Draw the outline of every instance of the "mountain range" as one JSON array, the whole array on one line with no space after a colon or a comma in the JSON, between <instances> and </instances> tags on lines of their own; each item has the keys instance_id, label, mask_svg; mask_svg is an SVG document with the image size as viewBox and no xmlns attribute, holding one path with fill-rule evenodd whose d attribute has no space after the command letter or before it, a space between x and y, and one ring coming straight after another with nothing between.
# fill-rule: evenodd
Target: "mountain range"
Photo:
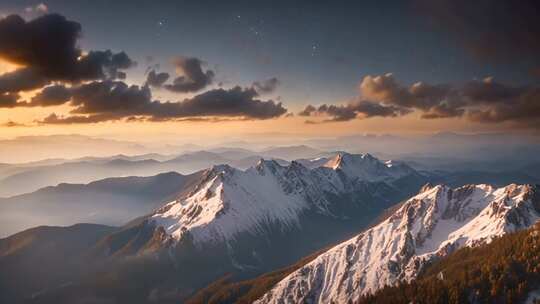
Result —
<instances>
[{"instance_id":1,"label":"mountain range","mask_svg":"<svg viewBox=\"0 0 540 304\"><path fill-rule=\"evenodd\" d=\"M0 198L0 236L6 236L39 225L70 225L81 222L89 222L117 226L122 225L133 218L144 215L161 206L184 187L178 182L186 176L200 176L206 167L221 162L229 163L230 167L243 169L255 166L260 160L260 156L248 156L253 152L244 149L222 148L212 152L200 151L175 157L170 155L149 154L133 156L118 155L108 158L86 158L73 161L61 160L49 160L6 168L3 173L11 176L0 182L0 189L4 194L25 193L6 198ZM503 186L510 183L529 184L539 183L540 179L524 173L518 170L498 172L468 170L451 172L445 171L416 171L426 182L446 184L453 187L457 187L467 184L476 184L487 183L496 186ZM308 169L324 167L339 151L314 158L302 158L294 161ZM198 174L182 174L173 172L154 174L162 169L180 168L195 170L202 167ZM78 184L73 182L85 182L91 178L115 174L126 176L93 181L86 184ZM286 166L292 163L283 159L272 159L280 165ZM286 149L300 152L305 149L291 147ZM51 185L34 191L39 185ZM391 161L387 164L398 164L402 162ZM145 159L150 156L161 161ZM528 166L532 171L535 166Z\"/></svg>"},{"instance_id":2,"label":"mountain range","mask_svg":"<svg viewBox=\"0 0 540 304\"><path fill-rule=\"evenodd\" d=\"M218 164L227 164L241 169L245 169L255 165L261 157L265 157L274 159L282 164L297 158L307 158L322 155L333 155L304 146L273 147L256 153L247 149L229 148L221 148L210 151L199 151L189 152L178 155L165 155L153 153L129 156L120 154L106 157L86 157L75 159L53 159L21 164L0 164L0 197L7 197L32 192L47 186L54 186L60 183L85 183L110 177L133 176L150 176L165 172L174 171L183 174L190 174Z\"/></svg>"},{"instance_id":3,"label":"mountain range","mask_svg":"<svg viewBox=\"0 0 540 304\"><path fill-rule=\"evenodd\" d=\"M76 189L75 193L112 192L122 196L123 188L145 206L135 211L151 210L119 227L88 224L65 227L36 227L0 240L0 289L11 291L0 296L0 302L59 303L113 301L123 303L171 303L195 301L196 296L226 274L238 282L263 276L273 278L257 296L259 303L353 301L386 285L415 279L424 267L464 246L477 246L503 234L529 227L540 217L538 186L513 184L508 186L468 185L457 188L427 183L440 180L440 175L419 171L399 161L382 161L369 154L351 154L340 152L333 157L284 162L260 159L255 165L244 170L227 165L217 165L186 177L175 173L147 178L122 178L102 181L86 185L69 185L47 188L29 196L46 190L61 193L70 188ZM277 275L263 275L303 260ZM119 204L119 210L133 207L137 202L125 205ZM143 199L145 193L154 200Z\"/></svg>"},{"instance_id":4,"label":"mountain range","mask_svg":"<svg viewBox=\"0 0 540 304\"><path fill-rule=\"evenodd\" d=\"M81 258L74 263L79 267L62 264L56 266L64 271L49 274L49 279L32 283L40 286L26 291L26 296L39 292L44 296L52 292L60 292L58 287L67 281L78 284L61 287L62 292L69 293L74 287L94 296L95 286L89 283L110 276L119 277L144 270L144 275L134 275L125 281L137 289L128 293L115 283L111 283L111 296L119 301L146 301L150 296L161 301L172 295L175 300L182 299L225 273L235 273L242 277L253 276L288 264L320 248L328 245L367 226L373 218L395 202L407 197L426 181L425 177L406 165L382 162L368 154L359 155L339 154L323 166L309 169L296 162L283 166L275 161L260 160L256 166L243 170L224 165L215 166L201 173L200 177L168 204L119 228L115 228L89 247L73 255ZM29 252L39 252L40 243L35 243L32 232L26 231L1 240L3 260L10 260L11 265L31 265L34 258L47 262L47 255L35 256ZM155 285L139 288L146 280L155 280ZM32 269L26 271L26 277L31 277ZM78 277L79 273L86 273L84 278ZM7 270L4 275L11 276Z\"/></svg>"},{"instance_id":5,"label":"mountain range","mask_svg":"<svg viewBox=\"0 0 540 304\"><path fill-rule=\"evenodd\" d=\"M61 184L40 189L34 192L6 198L0 198L0 237L4 237L29 228L41 225L72 225L78 223L96 223L108 225L121 225L135 218L148 213L174 198L187 189L200 178L202 172L198 172L188 175L183 175L174 172L170 172L148 177L131 177L109 178L85 184Z\"/></svg>"},{"instance_id":6,"label":"mountain range","mask_svg":"<svg viewBox=\"0 0 540 304\"><path fill-rule=\"evenodd\" d=\"M44 187L65 183L86 183L110 177L135 176L150 176L166 172L174 171L183 174L189 174L219 164L227 164L238 169L246 169L256 164L260 158L273 159L284 165L294 160L309 168L319 167L339 152L328 152L303 145L295 146L278 146L255 151L242 148L224 147L188 152L181 154L164 154L152 153L129 155L121 154L103 157L85 157L73 159L54 158L19 164L0 164L0 197L8 197L32 192ZM513 155L523 160L516 161L511 158L504 160L498 159L494 160L486 159L482 160L457 158L453 156L430 156L389 153L390 149L375 154L387 159L397 159L405 162L416 170L442 176L440 180L452 185L472 183L493 183L499 185L511 183L534 183L540 180L537 168L538 164L519 157L524 150ZM387 140L397 140L392 137L381 137ZM434 146L438 146L443 144L435 140ZM498 151L502 149L491 147ZM79 138L76 143L83 141Z\"/></svg>"}]
</instances>

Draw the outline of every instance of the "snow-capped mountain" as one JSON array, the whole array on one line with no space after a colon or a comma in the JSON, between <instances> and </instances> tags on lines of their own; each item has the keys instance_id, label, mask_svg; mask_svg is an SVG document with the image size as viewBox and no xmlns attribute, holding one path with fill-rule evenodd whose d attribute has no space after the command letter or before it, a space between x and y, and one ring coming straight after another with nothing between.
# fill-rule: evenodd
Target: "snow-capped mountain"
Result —
<instances>
[{"instance_id":1,"label":"snow-capped mountain","mask_svg":"<svg viewBox=\"0 0 540 304\"><path fill-rule=\"evenodd\" d=\"M143 298L153 303L183 302L193 293L227 274L247 278L278 269L327 246L352 235L365 228L387 208L412 195L426 182L426 178L413 170L409 175L395 174L387 164L365 155L342 154L331 160L336 166L320 166L310 169L296 162L281 166L278 162L262 160L252 168L241 170L225 165L219 165L206 170L183 186L176 199L148 215L133 220L122 227L112 229L97 240L92 240L61 256L70 258L57 259L55 255L20 255L20 266L30 259L38 266L43 260L61 271L48 271L45 278L28 289L30 295L39 292L39 298L53 297L56 301L59 294L69 297L74 295L77 299L62 301L68 303L77 301L84 295L95 297L95 286L86 282L98 282L105 278L122 277L108 289L117 292L109 296L116 302L131 303ZM356 159L369 159L385 178L381 180L366 179L364 172L376 173L361 166L362 161ZM21 276L21 267L16 265L3 277L33 277L36 271L30 270ZM2 243L7 244L2 252L11 252L13 243L10 239ZM26 279L12 280L16 286L27 283ZM81 231L72 237L88 238ZM79 273L90 273L91 278L81 278ZM24 252L33 250L32 246L25 246ZM64 282L78 282L64 287ZM45 248L51 242L41 242ZM129 293L123 288L129 285ZM62 234L67 229L59 229Z\"/></svg>"},{"instance_id":2,"label":"snow-capped mountain","mask_svg":"<svg viewBox=\"0 0 540 304\"><path fill-rule=\"evenodd\" d=\"M163 226L169 234L176 239L180 239L184 233L189 232L197 242L230 240L237 234L243 231L257 231L264 222L279 222L285 226L297 225L298 213L303 209L308 207L299 189L283 189L288 186L293 186L294 181L286 181L286 175L291 176L305 173L302 167L282 167L273 161L261 161L257 166L244 171L238 170L226 165L214 166L191 195L184 199L171 202L159 210L152 217L157 226Z\"/></svg>"},{"instance_id":3,"label":"snow-capped mountain","mask_svg":"<svg viewBox=\"0 0 540 304\"><path fill-rule=\"evenodd\" d=\"M384 163L368 154L358 155L340 153L323 166L309 169L294 160L289 166L283 166L274 161L262 160L255 166L244 171L225 165L215 166L208 170L201 182L188 196L174 201L166 205L151 216L150 221L164 229L175 240L181 239L185 234L189 234L196 244L215 243L234 240L241 232L248 232L255 235L265 234L268 227L277 227L284 232L302 226L301 219L307 211L331 218L346 217L345 213L338 211L336 199L348 195L349 205L362 203L362 199L350 195L357 193L368 194L378 199L379 209L386 207L391 203L390 193L403 190L392 186L392 182L408 175L415 179L420 175L413 169L404 164Z\"/></svg>"},{"instance_id":4,"label":"snow-capped mountain","mask_svg":"<svg viewBox=\"0 0 540 304\"><path fill-rule=\"evenodd\" d=\"M498 189L487 185L471 185L453 189L446 186L424 187L421 192L404 203L389 217L374 227L334 247L283 279L261 298L257 303L347 303L358 299L361 295L373 292L387 285L392 285L401 280L412 280L428 262L445 255L463 246L473 246L487 242L500 235L530 226L540 219L540 190L537 186L512 184Z\"/></svg>"},{"instance_id":5,"label":"snow-capped mountain","mask_svg":"<svg viewBox=\"0 0 540 304\"><path fill-rule=\"evenodd\" d=\"M381 181L398 179L416 173L416 171L404 163L396 162L391 160L383 162L369 154L353 155L345 153L341 153L328 161L324 166L336 170L340 170L349 177L354 178L358 178L365 181Z\"/></svg>"}]
</instances>

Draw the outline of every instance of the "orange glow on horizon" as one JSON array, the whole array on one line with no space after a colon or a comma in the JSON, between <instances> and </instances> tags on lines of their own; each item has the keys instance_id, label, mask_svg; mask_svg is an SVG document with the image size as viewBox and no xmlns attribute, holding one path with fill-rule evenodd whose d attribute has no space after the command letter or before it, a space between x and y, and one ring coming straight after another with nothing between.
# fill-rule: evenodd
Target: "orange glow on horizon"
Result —
<instances>
[{"instance_id":1,"label":"orange glow on horizon","mask_svg":"<svg viewBox=\"0 0 540 304\"><path fill-rule=\"evenodd\" d=\"M24 66L20 65L11 62L2 58L0 58L0 75L7 73L12 72Z\"/></svg>"},{"instance_id":2,"label":"orange glow on horizon","mask_svg":"<svg viewBox=\"0 0 540 304\"><path fill-rule=\"evenodd\" d=\"M151 142L156 141L172 142L176 141L196 143L202 141L223 141L229 139L240 140L244 139L249 140L250 136L254 136L260 140L264 140L271 134L278 134L291 137L332 137L367 133L380 134L423 134L441 131L472 132L486 132L493 131L495 126L468 122L463 119L450 119L430 120L420 119L418 114L413 114L398 118L380 118L356 119L345 122L340 122L309 124L305 123L306 118L297 116L266 120L238 120L211 122L207 121L169 121L161 122L135 121L129 122L119 121L90 124L55 125L39 125L34 122L43 118L54 112L58 115L67 115L71 107L65 106L42 108L28 108L0 109L0 138L10 138L27 135L78 134L93 136L102 136ZM18 127L7 127L3 124L9 121L13 121L26 125ZM503 125L499 125L500 130L505 130Z\"/></svg>"}]
</instances>

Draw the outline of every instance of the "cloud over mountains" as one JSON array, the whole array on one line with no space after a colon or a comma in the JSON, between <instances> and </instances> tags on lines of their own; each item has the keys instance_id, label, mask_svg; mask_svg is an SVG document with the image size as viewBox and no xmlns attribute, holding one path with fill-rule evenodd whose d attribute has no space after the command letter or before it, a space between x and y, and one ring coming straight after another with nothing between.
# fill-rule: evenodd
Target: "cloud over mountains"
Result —
<instances>
[{"instance_id":1,"label":"cloud over mountains","mask_svg":"<svg viewBox=\"0 0 540 304\"><path fill-rule=\"evenodd\" d=\"M512 86L500 83L489 77L482 80L472 80L461 86L455 86L450 84L434 85L422 82L417 82L409 86L400 85L391 73L377 76L365 76L359 84L360 92L357 101L344 105L330 105L324 104L320 106L309 105L298 115L305 116L325 116L329 118L322 122L341 121L346 121L354 119L361 119L378 116L383 117L399 117L416 111L420 113L422 119L433 119L461 117L474 122L491 123L509 122L522 127L538 127L540 120L540 86Z\"/></svg>"},{"instance_id":2,"label":"cloud over mountains","mask_svg":"<svg viewBox=\"0 0 540 304\"><path fill-rule=\"evenodd\" d=\"M269 82L259 83L250 88L235 87L228 89L211 89L189 98L176 102L153 100L152 95L152 88L162 88L175 93L191 93L201 91L212 84L215 76L214 71L204 69L204 62L196 57L179 56L173 59L173 63L178 75L171 83L166 83L172 76L164 72L149 71L145 85L140 86L128 84L122 80L126 78L126 70L137 64L124 52L101 51L93 50L85 52L78 47L78 41L82 32L81 24L68 20L64 16L57 14L46 14L29 21L17 15L10 15L0 20L0 57L18 66L15 70L0 75L0 108L29 107L45 107L63 105L71 106L70 115L58 115L53 113L38 122L45 124L93 123L113 120L132 119L156 121L180 119L194 117L203 120L207 117L223 117L241 119L268 119L278 117L288 112L282 105L271 100L258 100L259 92L266 93L274 90L277 85L277 79L273 79ZM36 94L28 100L21 100L20 93L37 90Z\"/></svg>"},{"instance_id":3,"label":"cloud over mountains","mask_svg":"<svg viewBox=\"0 0 540 304\"><path fill-rule=\"evenodd\" d=\"M241 86L235 85L225 88L216 83L216 72L203 60L195 56L178 56L173 59L170 71L159 71L157 64L146 70L144 82L138 85L127 80L127 72L137 64L126 52L111 50L82 50L79 43L84 29L81 24L58 14L50 14L36 7L42 15L30 20L14 14L0 19L0 58L17 67L0 75L0 108L67 106L67 114L51 113L37 122L45 124L89 123L124 120L167 121L182 120L213 121L254 119L270 119L284 116L288 111L284 105L265 96L276 91L282 80L275 77ZM429 80L403 84L390 74L364 76L359 83L359 94L347 103L308 104L297 114L308 118L311 123L342 122L376 117L397 118L415 113L422 119L443 119L454 118L485 124L504 123L510 126L537 130L540 125L540 85L533 83L525 85L506 84L490 78L470 80L459 84L452 83L432 84ZM429 12L438 24L458 37L466 47L489 60L503 60L514 63L529 61L531 70L535 68L540 47L537 39L540 27L535 14L539 5L533 1L501 1L496 4L486 1L475 2L438 0L427 3L420 1L425 12ZM172 96L180 96L175 100L158 100L156 90ZM490 11L480 18L487 7Z\"/></svg>"}]
</instances>

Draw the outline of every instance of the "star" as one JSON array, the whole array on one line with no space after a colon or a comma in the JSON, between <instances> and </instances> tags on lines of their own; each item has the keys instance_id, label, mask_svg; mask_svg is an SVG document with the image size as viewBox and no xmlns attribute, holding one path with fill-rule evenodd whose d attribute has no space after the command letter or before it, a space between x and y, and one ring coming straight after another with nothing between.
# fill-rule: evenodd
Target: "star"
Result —
<instances>
[{"instance_id":1,"label":"star","mask_svg":"<svg viewBox=\"0 0 540 304\"><path fill-rule=\"evenodd\" d=\"M249 27L249 31L255 35L255 36L259 36L261 33L257 28L253 27Z\"/></svg>"}]
</instances>

